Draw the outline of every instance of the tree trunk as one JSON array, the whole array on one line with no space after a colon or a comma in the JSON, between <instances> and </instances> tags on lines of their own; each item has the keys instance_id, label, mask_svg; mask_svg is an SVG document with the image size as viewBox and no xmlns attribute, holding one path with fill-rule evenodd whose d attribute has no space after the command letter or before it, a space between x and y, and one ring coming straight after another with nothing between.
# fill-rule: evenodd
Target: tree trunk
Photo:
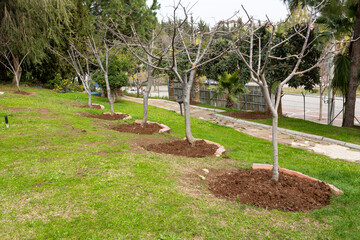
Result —
<instances>
[{"instance_id":1,"label":"tree trunk","mask_svg":"<svg viewBox=\"0 0 360 240\"><path fill-rule=\"evenodd\" d=\"M142 125L146 124L147 123L148 113L148 99L150 94L152 83L152 69L148 64L148 76L147 85L143 98L143 114Z\"/></svg>"},{"instance_id":2,"label":"tree trunk","mask_svg":"<svg viewBox=\"0 0 360 240\"><path fill-rule=\"evenodd\" d=\"M106 85L107 95L110 106L111 115L114 115L114 101L112 97L111 90L109 85L108 76L107 72L104 72L104 76Z\"/></svg>"},{"instance_id":3,"label":"tree trunk","mask_svg":"<svg viewBox=\"0 0 360 240\"><path fill-rule=\"evenodd\" d=\"M342 126L345 127L353 127L354 125L355 112L356 96L356 91L359 84L360 57L360 39L352 43L351 58L349 84L348 92L345 105L345 109L344 120ZM356 13L356 20L354 34L353 39L356 39L360 37L360 0L359 0Z\"/></svg>"},{"instance_id":4,"label":"tree trunk","mask_svg":"<svg viewBox=\"0 0 360 240\"><path fill-rule=\"evenodd\" d=\"M187 85L189 84L184 83L185 87L184 88L184 97L183 101L184 105L184 109L185 127L185 133L187 141L192 145L195 145L195 140L193 136L192 135L191 130L190 111L190 98L191 86Z\"/></svg>"},{"instance_id":5,"label":"tree trunk","mask_svg":"<svg viewBox=\"0 0 360 240\"><path fill-rule=\"evenodd\" d=\"M201 102L200 101L200 83L199 78L196 78L194 83L194 87L195 99L194 101L197 103Z\"/></svg>"},{"instance_id":6,"label":"tree trunk","mask_svg":"<svg viewBox=\"0 0 360 240\"><path fill-rule=\"evenodd\" d=\"M91 92L88 92L88 104L89 108L92 108L92 99Z\"/></svg>"},{"instance_id":7,"label":"tree trunk","mask_svg":"<svg viewBox=\"0 0 360 240\"><path fill-rule=\"evenodd\" d=\"M323 120L322 119L323 101L322 103L323 90L322 87L323 89L321 82L320 84L320 95L319 110L319 121Z\"/></svg>"},{"instance_id":8,"label":"tree trunk","mask_svg":"<svg viewBox=\"0 0 360 240\"><path fill-rule=\"evenodd\" d=\"M175 99L174 88L174 78L170 76L169 77L169 99Z\"/></svg>"},{"instance_id":9,"label":"tree trunk","mask_svg":"<svg viewBox=\"0 0 360 240\"><path fill-rule=\"evenodd\" d=\"M271 112L272 118L272 137L273 157L273 173L272 178L276 181L278 181L279 175L278 152L278 140L277 136L278 124L278 115L277 110L274 105L270 95L271 92L270 89L265 86L261 87L261 88L263 92L266 103L270 112ZM276 100L275 98L275 102L276 104ZM282 96L277 96L280 97Z\"/></svg>"},{"instance_id":10,"label":"tree trunk","mask_svg":"<svg viewBox=\"0 0 360 240\"><path fill-rule=\"evenodd\" d=\"M140 96L140 89L137 85L137 98L141 97Z\"/></svg>"},{"instance_id":11,"label":"tree trunk","mask_svg":"<svg viewBox=\"0 0 360 240\"><path fill-rule=\"evenodd\" d=\"M14 57L13 60L14 67L15 71L13 79L13 84L17 86L19 92L21 91L20 88L19 83L21 78L22 70L21 65L20 67L19 59L18 57Z\"/></svg>"},{"instance_id":12,"label":"tree trunk","mask_svg":"<svg viewBox=\"0 0 360 240\"><path fill-rule=\"evenodd\" d=\"M273 174L272 178L276 181L278 181L279 177L279 173L278 154L278 141L277 137L278 123L278 115L275 113L273 113L272 118L272 137L273 155Z\"/></svg>"},{"instance_id":13,"label":"tree trunk","mask_svg":"<svg viewBox=\"0 0 360 240\"><path fill-rule=\"evenodd\" d=\"M84 74L82 77L79 72L78 75L80 79L81 80L85 91L87 92L88 96L88 104L89 108L92 108L92 98L90 84L89 85L90 81L90 76L88 74Z\"/></svg>"},{"instance_id":14,"label":"tree trunk","mask_svg":"<svg viewBox=\"0 0 360 240\"><path fill-rule=\"evenodd\" d=\"M234 103L230 97L228 95L226 98L226 103L225 107L228 108L233 108L234 104Z\"/></svg>"},{"instance_id":15,"label":"tree trunk","mask_svg":"<svg viewBox=\"0 0 360 240\"><path fill-rule=\"evenodd\" d=\"M282 117L283 116L282 111L282 98L280 95L280 101L279 106L277 112L278 112L278 116Z\"/></svg>"}]
</instances>

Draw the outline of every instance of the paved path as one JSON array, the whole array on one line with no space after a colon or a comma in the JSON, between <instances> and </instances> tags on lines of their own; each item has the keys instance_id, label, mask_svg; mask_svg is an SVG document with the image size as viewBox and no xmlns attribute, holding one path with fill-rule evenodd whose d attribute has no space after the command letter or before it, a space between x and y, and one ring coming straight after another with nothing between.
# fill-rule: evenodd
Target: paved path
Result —
<instances>
[{"instance_id":1,"label":"paved path","mask_svg":"<svg viewBox=\"0 0 360 240\"><path fill-rule=\"evenodd\" d=\"M314 135L298 132L280 128L278 138L279 143L292 146L293 147L304 149L328 156L335 159L341 159L352 162L360 162L360 145L352 144L347 143ZM191 106L190 112L192 117L209 121L222 125L234 128L236 130L252 136L264 139L271 141L271 126L251 122L220 115L219 112L223 112L222 110L205 108L195 106ZM149 105L155 106L169 110L173 110L179 113L180 111L178 103L170 101L155 99L149 99ZM123 96L122 99L140 103L142 103L142 99Z\"/></svg>"}]
</instances>

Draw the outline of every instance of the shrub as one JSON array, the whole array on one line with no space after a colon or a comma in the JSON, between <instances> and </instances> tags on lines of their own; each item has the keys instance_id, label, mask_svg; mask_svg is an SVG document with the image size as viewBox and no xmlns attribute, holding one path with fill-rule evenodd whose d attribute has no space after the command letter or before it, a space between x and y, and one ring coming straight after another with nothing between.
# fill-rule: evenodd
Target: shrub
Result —
<instances>
[{"instance_id":1,"label":"shrub","mask_svg":"<svg viewBox=\"0 0 360 240\"><path fill-rule=\"evenodd\" d=\"M53 88L58 91L61 92L71 92L82 91L83 89L83 88L78 82L68 78L65 79L64 80L58 72L53 80L52 79L49 83L50 86L53 85Z\"/></svg>"}]
</instances>

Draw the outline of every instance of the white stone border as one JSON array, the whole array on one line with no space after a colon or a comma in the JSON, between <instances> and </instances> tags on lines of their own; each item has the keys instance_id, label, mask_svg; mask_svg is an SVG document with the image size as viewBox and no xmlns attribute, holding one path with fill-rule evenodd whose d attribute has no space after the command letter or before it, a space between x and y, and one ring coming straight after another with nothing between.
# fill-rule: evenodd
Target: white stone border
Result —
<instances>
[{"instance_id":1,"label":"white stone border","mask_svg":"<svg viewBox=\"0 0 360 240\"><path fill-rule=\"evenodd\" d=\"M113 113L116 115L126 115L128 116L120 120L127 120L132 118L129 114L118 112ZM107 112L102 114L111 115L111 113L109 112Z\"/></svg>"},{"instance_id":2,"label":"white stone border","mask_svg":"<svg viewBox=\"0 0 360 240\"><path fill-rule=\"evenodd\" d=\"M215 142L209 141L211 140L199 139L195 139L195 141L199 140L203 140L208 144L216 145L218 148L214 154L216 157L220 157L226 150L223 146ZM185 138L182 140L186 140L186 136Z\"/></svg>"},{"instance_id":3,"label":"white stone border","mask_svg":"<svg viewBox=\"0 0 360 240\"><path fill-rule=\"evenodd\" d=\"M104 110L105 109L104 105L98 104L92 104L92 106L100 106L100 109Z\"/></svg>"},{"instance_id":4,"label":"white stone border","mask_svg":"<svg viewBox=\"0 0 360 240\"><path fill-rule=\"evenodd\" d=\"M162 128L159 131L159 133L170 133L171 129L167 126L163 124L155 122L147 121L147 123L151 123L159 125ZM136 120L135 123L141 124L142 122L142 120Z\"/></svg>"},{"instance_id":5,"label":"white stone border","mask_svg":"<svg viewBox=\"0 0 360 240\"><path fill-rule=\"evenodd\" d=\"M340 195L344 194L344 192L333 185L322 181L312 177L306 175L296 171L290 170L283 168L279 168L279 171L285 173L289 175L295 176L301 178L310 182L322 182L329 186L330 189L332 193L336 195ZM252 168L255 169L272 170L273 166L269 164L259 164L253 163Z\"/></svg>"}]
</instances>

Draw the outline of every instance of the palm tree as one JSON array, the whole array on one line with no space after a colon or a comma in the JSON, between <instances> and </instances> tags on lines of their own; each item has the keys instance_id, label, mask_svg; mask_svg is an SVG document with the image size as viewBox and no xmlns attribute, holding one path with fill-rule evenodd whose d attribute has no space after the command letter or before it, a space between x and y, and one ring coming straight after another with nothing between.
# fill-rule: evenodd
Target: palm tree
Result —
<instances>
[{"instance_id":1,"label":"palm tree","mask_svg":"<svg viewBox=\"0 0 360 240\"><path fill-rule=\"evenodd\" d=\"M236 72L232 74L225 72L225 73L218 77L218 86L214 87L210 87L210 89L214 89L215 91L214 95L213 95L212 99L217 97L220 95L225 95L226 100L226 104L225 107L228 108L233 108L235 102L238 102L238 98L237 95L243 93L244 93L248 90L245 89L245 83L239 79L238 73Z\"/></svg>"}]
</instances>

